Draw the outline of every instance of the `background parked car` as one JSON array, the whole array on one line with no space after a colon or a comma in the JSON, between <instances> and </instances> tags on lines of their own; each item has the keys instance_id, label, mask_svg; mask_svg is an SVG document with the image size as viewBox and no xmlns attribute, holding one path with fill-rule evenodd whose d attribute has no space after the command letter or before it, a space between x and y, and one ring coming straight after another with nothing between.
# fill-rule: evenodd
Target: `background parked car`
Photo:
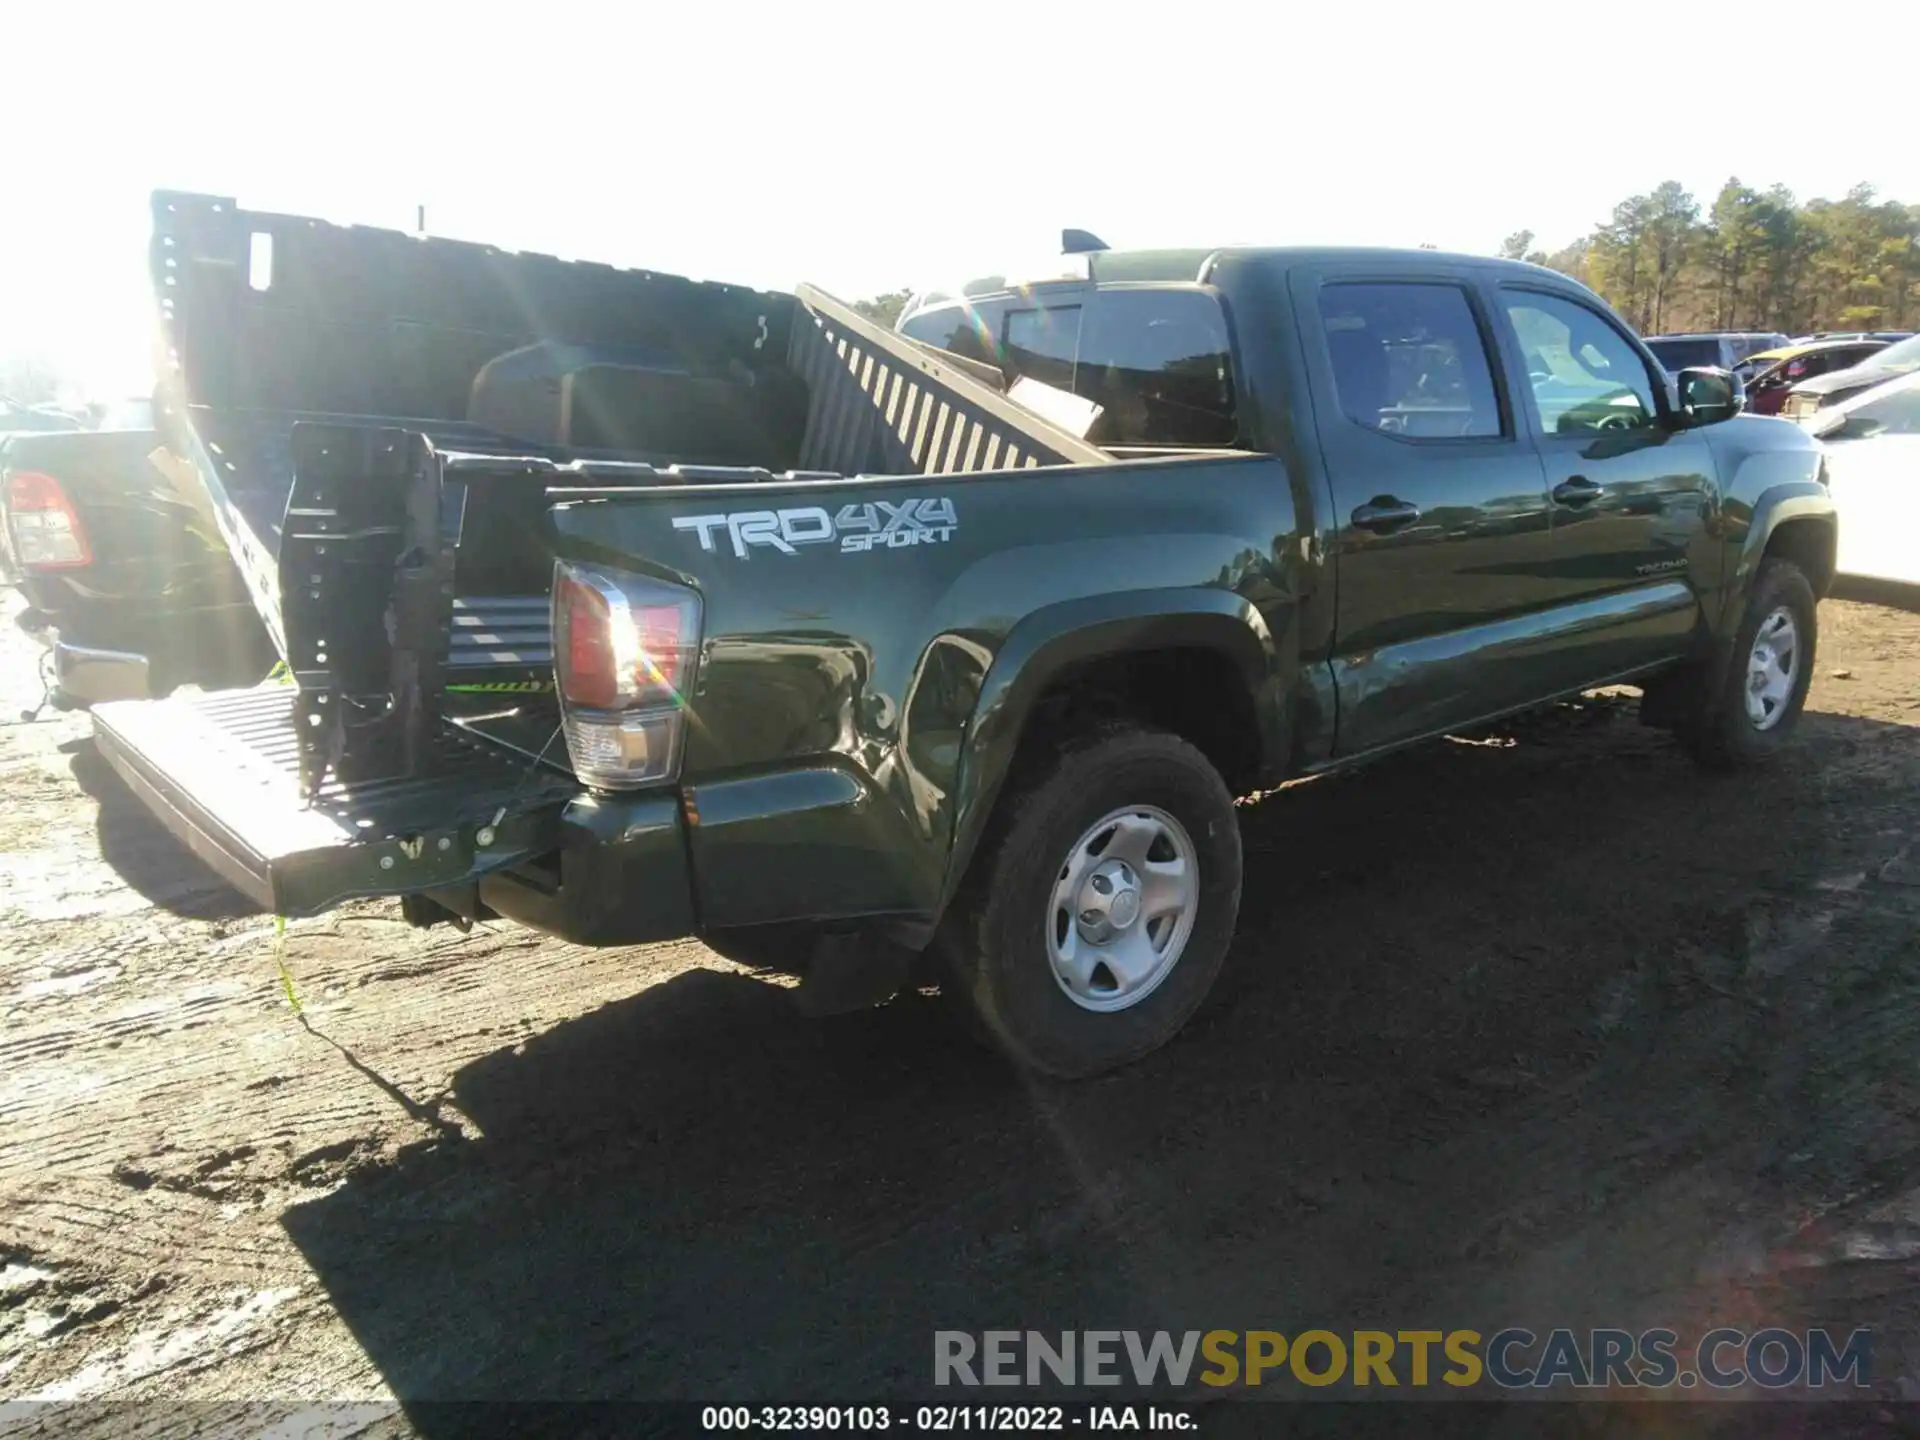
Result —
<instances>
[{"instance_id":1,"label":"background parked car","mask_svg":"<svg viewBox=\"0 0 1920 1440\"><path fill-rule=\"evenodd\" d=\"M1839 573L1920 586L1920 370L1916 370L1824 410L1803 424L1827 446L1830 485L1839 513L1837 568Z\"/></svg>"},{"instance_id":2,"label":"background parked car","mask_svg":"<svg viewBox=\"0 0 1920 1440\"><path fill-rule=\"evenodd\" d=\"M1736 371L1746 384L1748 412L1771 415L1779 413L1793 387L1804 380L1860 364L1888 347L1888 342L1876 339L1830 340L1792 345L1751 356Z\"/></svg>"},{"instance_id":3,"label":"background parked car","mask_svg":"<svg viewBox=\"0 0 1920 1440\"><path fill-rule=\"evenodd\" d=\"M1886 330L1870 332L1859 331L1851 332L1821 332L1795 337L1791 343L1797 345L1826 340L1861 340L1874 339L1895 342L1909 338L1916 332L1903 330Z\"/></svg>"},{"instance_id":4,"label":"background parked car","mask_svg":"<svg viewBox=\"0 0 1920 1440\"><path fill-rule=\"evenodd\" d=\"M1755 353L1786 345L1789 337L1777 332L1705 332L1651 337L1644 342L1667 370L1677 373L1681 368L1706 366L1732 370L1742 361Z\"/></svg>"},{"instance_id":5,"label":"background parked car","mask_svg":"<svg viewBox=\"0 0 1920 1440\"><path fill-rule=\"evenodd\" d=\"M1890 345L1862 362L1843 370L1837 370L1797 383L1790 392L1779 413L1788 418L1801 420L1883 383L1920 369L1920 335Z\"/></svg>"},{"instance_id":6,"label":"background parked car","mask_svg":"<svg viewBox=\"0 0 1920 1440\"><path fill-rule=\"evenodd\" d=\"M0 548L10 580L52 629L53 702L64 706L163 693L187 677L247 683L265 674L274 657L213 521L201 512L196 493L184 487L152 423L152 403L140 398L107 406L99 431L72 426L0 436Z\"/></svg>"}]
</instances>

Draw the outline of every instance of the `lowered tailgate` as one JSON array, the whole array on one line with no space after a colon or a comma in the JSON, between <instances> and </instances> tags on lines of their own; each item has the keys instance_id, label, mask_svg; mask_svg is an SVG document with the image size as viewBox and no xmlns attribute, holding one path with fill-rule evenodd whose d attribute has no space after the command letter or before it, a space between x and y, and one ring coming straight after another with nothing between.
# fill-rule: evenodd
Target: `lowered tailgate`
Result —
<instances>
[{"instance_id":1,"label":"lowered tailgate","mask_svg":"<svg viewBox=\"0 0 1920 1440\"><path fill-rule=\"evenodd\" d=\"M330 777L310 803L300 798L293 690L283 685L246 690L99 705L93 712L95 739L104 757L164 824L229 883L275 915L309 916L351 898L398 895L454 886L547 852L557 844L561 807L580 790L576 780L447 722L437 727L427 774L353 784Z\"/></svg>"}]
</instances>

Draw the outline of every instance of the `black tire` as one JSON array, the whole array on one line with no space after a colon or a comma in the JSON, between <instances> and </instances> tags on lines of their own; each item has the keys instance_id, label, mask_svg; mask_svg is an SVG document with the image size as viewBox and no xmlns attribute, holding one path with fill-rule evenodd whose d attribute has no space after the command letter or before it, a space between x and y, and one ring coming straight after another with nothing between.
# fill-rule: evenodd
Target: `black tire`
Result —
<instances>
[{"instance_id":1,"label":"black tire","mask_svg":"<svg viewBox=\"0 0 1920 1440\"><path fill-rule=\"evenodd\" d=\"M937 939L946 978L981 1027L1018 1065L1068 1080L1093 1076L1141 1058L1169 1041L1202 1005L1220 972L1235 925L1242 881L1241 841L1232 796L1214 768L1196 748L1171 734L1111 727L1066 743L1037 779L1004 798L965 888ZM1192 924L1179 955L1152 989L1126 1009L1099 1011L1082 1007L1055 978L1047 934L1055 885L1080 838L1105 817L1132 806L1152 807L1177 821L1192 845L1198 874Z\"/></svg>"},{"instance_id":2,"label":"black tire","mask_svg":"<svg viewBox=\"0 0 1920 1440\"><path fill-rule=\"evenodd\" d=\"M1787 746L1797 726L1811 682L1817 649L1817 602L1812 587L1801 570L1789 560L1770 558L1761 561L1748 597L1743 620L1729 647L1698 682L1705 690L1676 725L1677 733L1697 762L1709 770L1728 771L1769 763ZM1762 626L1784 611L1791 616L1796 637L1792 686L1774 718L1762 728L1748 713L1749 659Z\"/></svg>"}]
</instances>

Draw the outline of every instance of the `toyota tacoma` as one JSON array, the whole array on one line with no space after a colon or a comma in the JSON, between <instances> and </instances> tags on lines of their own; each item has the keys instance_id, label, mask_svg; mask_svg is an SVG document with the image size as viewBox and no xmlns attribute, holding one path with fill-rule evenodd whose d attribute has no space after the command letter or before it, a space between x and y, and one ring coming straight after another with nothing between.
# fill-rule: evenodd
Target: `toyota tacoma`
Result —
<instances>
[{"instance_id":1,"label":"toyota tacoma","mask_svg":"<svg viewBox=\"0 0 1920 1440\"><path fill-rule=\"evenodd\" d=\"M701 935L723 953L786 958L830 999L880 999L930 971L985 1035L1037 1072L1086 1076L1138 1058L1175 1036L1214 986L1233 935L1243 876L1235 799L1600 686L1640 686L1643 714L1715 768L1770 760L1793 733L1813 670L1818 602L1834 574L1835 517L1818 444L1791 423L1743 414L1737 382L1718 369L1667 370L1601 300L1568 277L1523 263L1426 251L1288 248L1109 251L1078 232L1068 276L921 295L890 331L813 289L774 293L237 209L230 199L156 195L153 267L165 338L161 431L190 467L287 670L287 684L95 707L98 744L138 795L223 876L278 914L310 914L356 896L396 895L416 923L513 920L596 946Z\"/></svg>"}]
</instances>

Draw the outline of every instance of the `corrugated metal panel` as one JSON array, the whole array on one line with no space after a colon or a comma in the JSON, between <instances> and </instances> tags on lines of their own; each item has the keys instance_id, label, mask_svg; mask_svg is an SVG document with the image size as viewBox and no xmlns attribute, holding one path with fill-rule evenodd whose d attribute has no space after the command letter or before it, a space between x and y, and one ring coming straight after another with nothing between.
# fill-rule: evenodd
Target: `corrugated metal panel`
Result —
<instances>
[{"instance_id":1,"label":"corrugated metal panel","mask_svg":"<svg viewBox=\"0 0 1920 1440\"><path fill-rule=\"evenodd\" d=\"M452 623L447 664L451 670L508 665L550 666L553 656L549 597L543 595L517 596L456 597L452 603Z\"/></svg>"},{"instance_id":2,"label":"corrugated metal panel","mask_svg":"<svg viewBox=\"0 0 1920 1440\"><path fill-rule=\"evenodd\" d=\"M822 291L802 286L803 318L794 325L788 363L807 383L811 398L801 466L850 474L897 474L1016 469L1046 465L1111 463L1109 454L1017 405L906 338L880 328Z\"/></svg>"}]
</instances>

